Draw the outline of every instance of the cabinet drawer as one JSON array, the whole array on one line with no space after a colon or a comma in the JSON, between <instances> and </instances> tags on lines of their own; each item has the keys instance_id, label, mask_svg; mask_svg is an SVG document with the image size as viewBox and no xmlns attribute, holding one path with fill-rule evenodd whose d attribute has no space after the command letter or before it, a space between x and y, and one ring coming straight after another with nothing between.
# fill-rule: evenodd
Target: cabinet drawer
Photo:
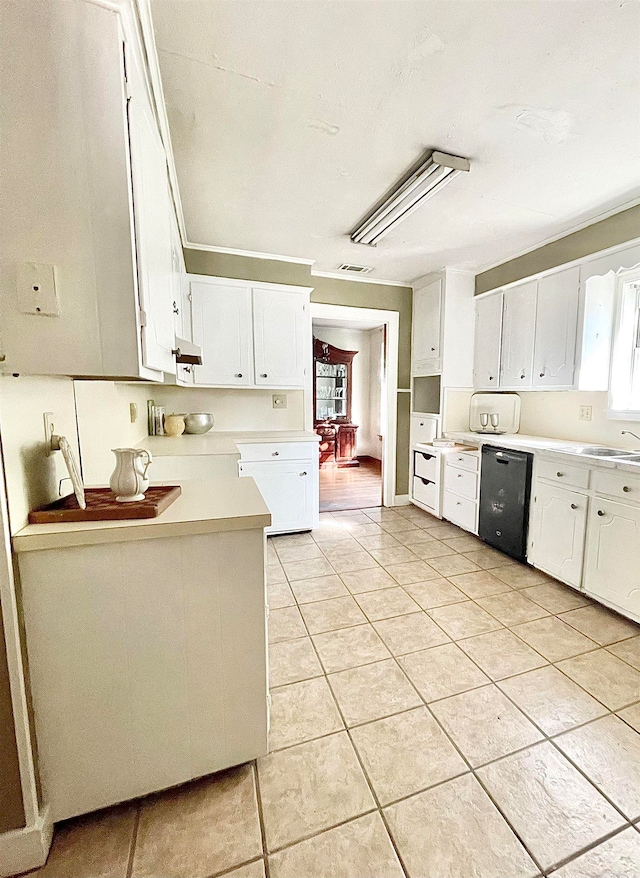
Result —
<instances>
[{"instance_id":1,"label":"cabinet drawer","mask_svg":"<svg viewBox=\"0 0 640 878\"><path fill-rule=\"evenodd\" d=\"M437 436L438 430L438 418L434 417L417 415L412 417L412 435L411 439L413 443L429 443Z\"/></svg>"},{"instance_id":2,"label":"cabinet drawer","mask_svg":"<svg viewBox=\"0 0 640 878\"><path fill-rule=\"evenodd\" d=\"M418 476L414 476L413 483L413 498L417 500L430 508L435 509L437 502L437 494L435 482Z\"/></svg>"},{"instance_id":3,"label":"cabinet drawer","mask_svg":"<svg viewBox=\"0 0 640 878\"><path fill-rule=\"evenodd\" d=\"M475 502L453 493L445 489L443 496L443 504L442 513L444 518L470 532L476 533L476 511L477 507Z\"/></svg>"},{"instance_id":4,"label":"cabinet drawer","mask_svg":"<svg viewBox=\"0 0 640 878\"><path fill-rule=\"evenodd\" d=\"M318 444L314 442L270 442L245 444L240 442L237 446L243 461L303 460L312 461L318 456Z\"/></svg>"},{"instance_id":5,"label":"cabinet drawer","mask_svg":"<svg viewBox=\"0 0 640 878\"><path fill-rule=\"evenodd\" d=\"M442 362L441 358L431 358L414 362L412 369L412 375L416 377L434 375L439 375L442 371Z\"/></svg>"},{"instance_id":6,"label":"cabinet drawer","mask_svg":"<svg viewBox=\"0 0 640 878\"><path fill-rule=\"evenodd\" d=\"M604 470L596 470L593 474L593 485L594 489L597 493L635 502L640 502L640 477L627 472Z\"/></svg>"},{"instance_id":7,"label":"cabinet drawer","mask_svg":"<svg viewBox=\"0 0 640 878\"><path fill-rule=\"evenodd\" d=\"M437 476L439 465L439 457L437 452L425 452L416 450L414 453L414 475L425 478L431 481L435 481Z\"/></svg>"},{"instance_id":8,"label":"cabinet drawer","mask_svg":"<svg viewBox=\"0 0 640 878\"><path fill-rule=\"evenodd\" d=\"M445 469L444 484L445 490L465 497L475 502L477 495L477 474L466 470L459 469L448 465Z\"/></svg>"},{"instance_id":9,"label":"cabinet drawer","mask_svg":"<svg viewBox=\"0 0 640 878\"><path fill-rule=\"evenodd\" d=\"M537 462L536 474L538 478L545 479L558 484L563 484L568 486L586 489L589 487L589 479L590 473L589 469L559 461L540 459Z\"/></svg>"},{"instance_id":10,"label":"cabinet drawer","mask_svg":"<svg viewBox=\"0 0 640 878\"><path fill-rule=\"evenodd\" d=\"M479 467L479 456L478 452L457 452L454 450L446 454L446 462L447 466L455 467L475 472L477 472Z\"/></svg>"}]
</instances>

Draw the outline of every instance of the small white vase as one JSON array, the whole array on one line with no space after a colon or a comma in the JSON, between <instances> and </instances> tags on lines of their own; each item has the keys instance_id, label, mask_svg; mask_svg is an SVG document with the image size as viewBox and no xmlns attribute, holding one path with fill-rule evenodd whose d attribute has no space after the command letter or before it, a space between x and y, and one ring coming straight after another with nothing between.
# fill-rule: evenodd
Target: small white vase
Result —
<instances>
[{"instance_id":1,"label":"small white vase","mask_svg":"<svg viewBox=\"0 0 640 878\"><path fill-rule=\"evenodd\" d=\"M110 487L118 502L134 502L144 499L144 493L150 485L147 476L148 467L152 461L152 456L146 449L126 448L111 449L116 456L116 466L110 480Z\"/></svg>"}]
</instances>

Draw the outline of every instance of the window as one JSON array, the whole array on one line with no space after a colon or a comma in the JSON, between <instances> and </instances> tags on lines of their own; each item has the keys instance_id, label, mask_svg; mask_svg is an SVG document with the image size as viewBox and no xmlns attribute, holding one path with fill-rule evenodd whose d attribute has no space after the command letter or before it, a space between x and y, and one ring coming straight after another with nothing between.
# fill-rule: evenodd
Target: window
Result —
<instances>
[{"instance_id":1,"label":"window","mask_svg":"<svg viewBox=\"0 0 640 878\"><path fill-rule=\"evenodd\" d=\"M618 305L611 366L611 375L609 401L609 417L630 420L640 420L640 271L636 269L621 275L618 282Z\"/></svg>"}]
</instances>

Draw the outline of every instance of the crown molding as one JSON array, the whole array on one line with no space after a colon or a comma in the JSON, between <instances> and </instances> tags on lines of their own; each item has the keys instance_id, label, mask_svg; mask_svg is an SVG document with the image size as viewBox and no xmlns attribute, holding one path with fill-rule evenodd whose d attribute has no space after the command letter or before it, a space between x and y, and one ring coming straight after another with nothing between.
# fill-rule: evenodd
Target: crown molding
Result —
<instances>
[{"instance_id":1,"label":"crown molding","mask_svg":"<svg viewBox=\"0 0 640 878\"><path fill-rule=\"evenodd\" d=\"M408 288L412 287L411 283L394 280L387 280L369 276L370 275L360 276L352 276L345 272L329 272L312 269L311 274L313 276L323 277L353 282Z\"/></svg>"},{"instance_id":2,"label":"crown molding","mask_svg":"<svg viewBox=\"0 0 640 878\"><path fill-rule=\"evenodd\" d=\"M315 265L315 260L303 258L245 250L236 248L229 248L184 241L183 245L185 249L199 250L229 255L239 256L258 259L285 262L310 266Z\"/></svg>"}]
</instances>

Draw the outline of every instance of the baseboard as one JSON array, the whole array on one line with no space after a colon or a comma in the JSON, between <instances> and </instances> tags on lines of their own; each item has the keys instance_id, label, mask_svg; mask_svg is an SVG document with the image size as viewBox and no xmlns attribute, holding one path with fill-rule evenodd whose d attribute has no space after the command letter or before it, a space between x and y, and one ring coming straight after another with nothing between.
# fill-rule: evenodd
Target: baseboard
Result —
<instances>
[{"instance_id":1,"label":"baseboard","mask_svg":"<svg viewBox=\"0 0 640 878\"><path fill-rule=\"evenodd\" d=\"M394 505L397 506L403 506L411 504L410 494L404 494L395 496Z\"/></svg>"},{"instance_id":2,"label":"baseboard","mask_svg":"<svg viewBox=\"0 0 640 878\"><path fill-rule=\"evenodd\" d=\"M0 834L0 877L4 878L33 870L43 865L46 861L52 841L53 827L48 807L41 813L34 824L23 829L10 831Z\"/></svg>"}]
</instances>

